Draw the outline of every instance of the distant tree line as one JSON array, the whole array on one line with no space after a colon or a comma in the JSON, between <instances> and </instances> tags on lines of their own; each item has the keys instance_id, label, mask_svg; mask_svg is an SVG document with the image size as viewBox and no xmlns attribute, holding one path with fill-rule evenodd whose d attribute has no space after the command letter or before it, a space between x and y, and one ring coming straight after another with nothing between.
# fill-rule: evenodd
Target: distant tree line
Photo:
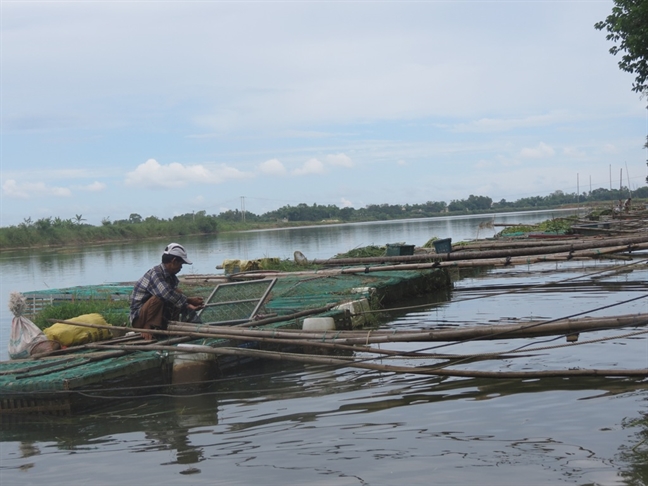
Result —
<instances>
[{"instance_id":1,"label":"distant tree line","mask_svg":"<svg viewBox=\"0 0 648 486\"><path fill-rule=\"evenodd\" d=\"M559 190L545 196L528 197L509 202L505 198L495 203L490 197L470 195L467 199L453 200L448 204L442 201L430 201L420 204L370 204L363 208L339 208L334 205L309 205L302 203L296 206L285 206L258 216L249 212L244 213L246 221L269 222L273 221L306 222L336 221L349 222L374 221L396 219L431 217L447 214L473 213L512 210L547 209L568 205L609 201L614 202L627 199L630 192L625 186L620 189L606 189L602 188L580 194L573 193L569 194ZM243 214L237 210L221 213L220 217L232 221L243 219ZM648 198L648 186L633 191L633 198Z\"/></svg>"},{"instance_id":2,"label":"distant tree line","mask_svg":"<svg viewBox=\"0 0 648 486\"><path fill-rule=\"evenodd\" d=\"M105 217L99 226L87 224L82 215L78 214L73 218L48 217L33 221L29 217L16 226L0 228L0 248L21 248L42 245L63 245L105 241L128 240L166 236L171 237L198 234L211 234L222 231L287 224L334 222L357 222L432 217L443 215L478 213L501 211L547 209L576 204L609 202L613 203L627 199L630 192L626 187L618 189L598 189L588 192L567 194L559 190L548 195L523 198L510 202L503 199L495 203L490 197L470 195L467 199L453 200L448 204L442 201L430 201L420 204L371 204L359 209L316 204L310 205L303 203L293 206L288 205L261 215L237 210L229 210L216 215L208 215L204 210L164 219L151 216L145 218L134 212L127 219L112 221ZM633 198L648 199L648 186L633 191Z\"/></svg>"},{"instance_id":3,"label":"distant tree line","mask_svg":"<svg viewBox=\"0 0 648 486\"><path fill-rule=\"evenodd\" d=\"M104 218L100 226L96 226L85 223L81 214L72 219L62 219L58 217L41 218L33 222L31 218L26 218L19 225L0 228L0 248L18 248L42 245L55 245L78 244L90 242L141 239L162 236L180 236L192 234L208 234L216 232L218 225L218 217L206 215L204 210L167 219L161 219L154 216L143 218L138 214L132 213L128 219L111 222L108 218Z\"/></svg>"}]
</instances>

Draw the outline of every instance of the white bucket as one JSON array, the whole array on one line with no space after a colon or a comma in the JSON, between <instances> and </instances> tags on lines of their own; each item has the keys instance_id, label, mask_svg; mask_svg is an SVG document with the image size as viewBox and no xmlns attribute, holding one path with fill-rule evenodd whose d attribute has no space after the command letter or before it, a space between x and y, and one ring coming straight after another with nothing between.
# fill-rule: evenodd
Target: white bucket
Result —
<instances>
[{"instance_id":1,"label":"white bucket","mask_svg":"<svg viewBox=\"0 0 648 486\"><path fill-rule=\"evenodd\" d=\"M181 352L184 347L185 350L192 349L197 350L204 347L190 344L178 344L178 350L174 357L173 363L172 384L178 384L195 383L208 380L212 362L216 359L215 355L209 353L193 352L189 351Z\"/></svg>"},{"instance_id":2,"label":"white bucket","mask_svg":"<svg viewBox=\"0 0 648 486\"><path fill-rule=\"evenodd\" d=\"M322 331L335 330L335 322L333 317L312 317L304 319L302 329L306 331Z\"/></svg>"},{"instance_id":3,"label":"white bucket","mask_svg":"<svg viewBox=\"0 0 648 486\"><path fill-rule=\"evenodd\" d=\"M351 314L351 322L353 329L363 327L366 323L366 319L365 314L370 311L370 307L369 303L367 299L361 299L353 301L344 303L337 306L333 309L347 311Z\"/></svg>"}]
</instances>

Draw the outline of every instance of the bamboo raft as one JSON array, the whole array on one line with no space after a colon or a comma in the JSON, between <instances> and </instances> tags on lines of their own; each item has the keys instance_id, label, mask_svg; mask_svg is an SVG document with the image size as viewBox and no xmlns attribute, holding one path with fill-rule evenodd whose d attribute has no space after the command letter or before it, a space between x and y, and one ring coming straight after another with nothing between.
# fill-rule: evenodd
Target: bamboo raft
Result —
<instances>
[{"instance_id":1,"label":"bamboo raft","mask_svg":"<svg viewBox=\"0 0 648 486\"><path fill-rule=\"evenodd\" d=\"M457 364L516 357L510 354L460 355L433 353L415 353L377 347L380 343L457 341L528 338L533 336L562 335L570 342L577 340L579 334L602 329L639 328L648 324L648 314L627 315L610 318L574 318L506 324L472 326L455 330L429 329L406 331L364 329L373 313L410 297L438 292L450 293L452 285L448 270L589 259L616 258L632 259L648 248L648 233L635 233L631 236L610 238L596 237L565 241L510 242L494 241L466 244L447 254L425 252L416 255L318 261L323 268L316 271L288 272L246 272L228 276L204 275L185 278L184 282L205 295L225 281L243 283L273 280L273 284L258 303L242 297L232 302L237 306L256 305L252 315L230 319L220 316L201 324L171 322L167 331L155 331L157 342L143 341L138 333L101 342L91 343L26 359L0 363L0 414L44 413L67 414L87 409L110 398L174 388L173 365L182 356L194 353L210 364L206 377L218 377L260 359L313 363L330 366L342 366L396 373L411 373L458 377L509 378L592 376L647 377L648 370L559 370L539 372L491 372L450 368ZM325 331L305 331L301 327L308 316L332 317L336 329ZM377 356L426 360L423 366L382 365L371 361ZM209 312L220 312L224 306L218 303Z\"/></svg>"},{"instance_id":2,"label":"bamboo raft","mask_svg":"<svg viewBox=\"0 0 648 486\"><path fill-rule=\"evenodd\" d=\"M240 343L229 339L199 338L181 333L153 344L140 338L139 332L133 336L116 338L108 342L86 344L25 359L0 362L1 414L45 412L56 413L69 413L91 407L94 403L133 387L128 393L142 394L142 390L154 391L172 383L172 368L178 344L192 342L212 346L230 346L250 348L259 345L253 341ZM275 329L294 328L300 326L306 316L314 314L333 317L339 329L354 327L349 303L361 303L369 309L402 299L404 295L419 295L448 288L450 281L446 271L435 269L426 271L393 271L356 275L332 276L327 274L287 275L278 279L261 310L252 321L238 324ZM214 373L219 376L252 361L249 356L228 356L213 363ZM194 288L206 294L213 289L213 278L208 276L192 284ZM109 352L99 346L119 346ZM123 333L124 328L111 329ZM240 299L245 305L250 299ZM71 288L63 293L74 293ZM164 346L163 351L155 347Z\"/></svg>"}]
</instances>

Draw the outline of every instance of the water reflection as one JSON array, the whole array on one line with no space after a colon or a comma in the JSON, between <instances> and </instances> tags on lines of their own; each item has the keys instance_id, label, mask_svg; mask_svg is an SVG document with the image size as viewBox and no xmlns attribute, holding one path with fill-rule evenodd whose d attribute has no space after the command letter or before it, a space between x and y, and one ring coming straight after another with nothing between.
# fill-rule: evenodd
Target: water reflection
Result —
<instances>
[{"instance_id":1,"label":"water reflection","mask_svg":"<svg viewBox=\"0 0 648 486\"><path fill-rule=\"evenodd\" d=\"M43 474L38 465L54 454L61 467L81 472L91 468L68 454L105 450L113 460L116 456L133 477L160 484L173 484L164 469L138 469L138 460L123 454L138 453L137 457L155 457L159 466L178 466L178 475L205 475L203 482L217 477L228 484L259 482L266 484L279 481L298 484L277 471L296 467L312 481L321 474L355 474L369 484L382 484L374 461L402 459L391 467L404 467L409 484L429 484L423 463L435 468L439 481L449 485L459 466L462 480L468 480L482 468L496 465L528 469L527 480L531 483L553 482L560 477L576 476L582 484L591 470L608 475L616 469L605 460L615 452L606 452L603 428L614 426L614 417L628 409L628 398L646 396L648 384L638 380L591 378L582 379L514 380L462 379L385 374L374 371L343 370L307 365L270 364L258 369L252 368L234 380L218 381L199 394L181 397L157 396L114 403L98 412L77 417L27 417L19 421L3 422L0 439L6 452L14 442L19 458L2 460L6 478L11 481L10 469L34 471L34 479ZM620 461L629 465L624 474L628 480L645 481L645 449L627 447L617 451ZM645 422L635 421L624 425L633 431L640 427L635 444L648 435ZM505 478L490 474L478 484L515 484ZM580 406L564 408L564 396L571 396ZM541 473L548 460L552 463L553 474ZM572 467L579 460L581 473ZM599 484L609 484L598 476Z\"/></svg>"},{"instance_id":2,"label":"water reflection","mask_svg":"<svg viewBox=\"0 0 648 486\"><path fill-rule=\"evenodd\" d=\"M110 444L120 443L134 434L141 433L144 439L133 446L134 452L161 451L173 451L175 459L171 463L184 464L194 464L204 460L203 448L193 445L190 437L195 429L206 426L212 427L218 424L218 402L213 396L206 396L150 398L145 400L127 401L110 406L99 412L75 417L60 417L32 416L3 418L0 442L19 442L20 457L24 459L41 453L41 447L37 444L55 443L58 450L81 451L91 447L106 447Z\"/></svg>"},{"instance_id":3,"label":"water reflection","mask_svg":"<svg viewBox=\"0 0 648 486\"><path fill-rule=\"evenodd\" d=\"M627 418L623 423L624 428L634 431L634 439L630 444L621 446L619 456L619 460L626 465L621 472L621 475L628 484L635 485L648 485L648 415L644 413L637 418Z\"/></svg>"}]
</instances>

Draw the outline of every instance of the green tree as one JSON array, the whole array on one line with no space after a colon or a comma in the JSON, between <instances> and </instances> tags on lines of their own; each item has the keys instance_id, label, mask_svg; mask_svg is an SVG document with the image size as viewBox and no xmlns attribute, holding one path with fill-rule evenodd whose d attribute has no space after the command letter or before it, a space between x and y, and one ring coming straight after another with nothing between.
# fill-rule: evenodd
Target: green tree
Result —
<instances>
[{"instance_id":1,"label":"green tree","mask_svg":"<svg viewBox=\"0 0 648 486\"><path fill-rule=\"evenodd\" d=\"M45 217L47 218L42 218L37 220L34 224L38 231L46 231L52 228L52 218L50 217Z\"/></svg>"},{"instance_id":2,"label":"green tree","mask_svg":"<svg viewBox=\"0 0 648 486\"><path fill-rule=\"evenodd\" d=\"M614 6L611 13L606 19L595 24L595 29L607 31L606 39L612 41L616 44L608 50L614 55L623 53L618 65L622 70L636 75L632 90L639 93L648 93L648 0L614 0Z\"/></svg>"}]
</instances>

